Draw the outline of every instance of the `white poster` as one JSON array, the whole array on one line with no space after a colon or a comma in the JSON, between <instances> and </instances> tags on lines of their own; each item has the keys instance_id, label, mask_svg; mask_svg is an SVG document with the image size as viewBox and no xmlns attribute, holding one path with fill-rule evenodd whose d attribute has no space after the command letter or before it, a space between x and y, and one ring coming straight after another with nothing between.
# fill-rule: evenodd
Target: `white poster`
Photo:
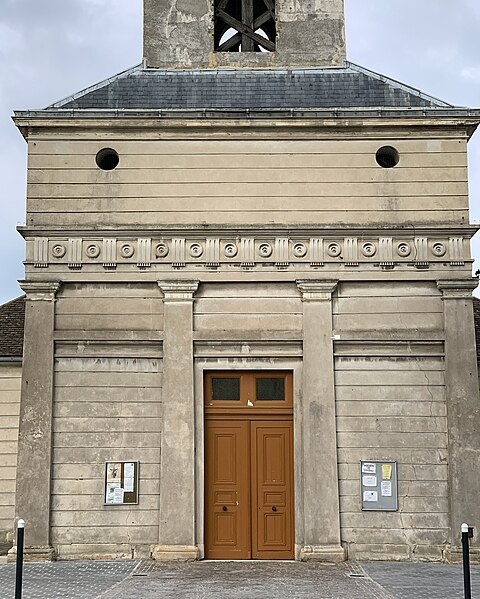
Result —
<instances>
[{"instance_id":1,"label":"white poster","mask_svg":"<svg viewBox=\"0 0 480 599\"><path fill-rule=\"evenodd\" d=\"M134 477L128 478L125 477L124 480L124 487L123 487L125 492L133 492L134 490Z\"/></svg>"},{"instance_id":2,"label":"white poster","mask_svg":"<svg viewBox=\"0 0 480 599\"><path fill-rule=\"evenodd\" d=\"M362 466L362 473L371 474L376 474L376 464L374 463L363 463Z\"/></svg>"},{"instance_id":3,"label":"white poster","mask_svg":"<svg viewBox=\"0 0 480 599\"><path fill-rule=\"evenodd\" d=\"M378 500L378 492L376 491L364 491L363 498L364 502L377 502Z\"/></svg>"},{"instance_id":4,"label":"white poster","mask_svg":"<svg viewBox=\"0 0 480 599\"><path fill-rule=\"evenodd\" d=\"M124 465L124 479L133 479L134 477L134 469L135 465L134 463L126 462Z\"/></svg>"},{"instance_id":5,"label":"white poster","mask_svg":"<svg viewBox=\"0 0 480 599\"><path fill-rule=\"evenodd\" d=\"M381 496L387 497L391 497L392 495L392 482L388 480L386 481L382 481L381 484Z\"/></svg>"},{"instance_id":6,"label":"white poster","mask_svg":"<svg viewBox=\"0 0 480 599\"><path fill-rule=\"evenodd\" d=\"M119 487L114 489L113 503L116 504L122 504L124 501L124 489Z\"/></svg>"},{"instance_id":7,"label":"white poster","mask_svg":"<svg viewBox=\"0 0 480 599\"><path fill-rule=\"evenodd\" d=\"M105 503L108 504L112 504L116 503L115 500L115 490L121 487L119 482L112 483L108 482L106 488L106 492Z\"/></svg>"},{"instance_id":8,"label":"white poster","mask_svg":"<svg viewBox=\"0 0 480 599\"><path fill-rule=\"evenodd\" d=\"M365 475L362 480L363 484L363 486L370 487L376 487L377 485L377 477L375 476L369 475Z\"/></svg>"}]
</instances>

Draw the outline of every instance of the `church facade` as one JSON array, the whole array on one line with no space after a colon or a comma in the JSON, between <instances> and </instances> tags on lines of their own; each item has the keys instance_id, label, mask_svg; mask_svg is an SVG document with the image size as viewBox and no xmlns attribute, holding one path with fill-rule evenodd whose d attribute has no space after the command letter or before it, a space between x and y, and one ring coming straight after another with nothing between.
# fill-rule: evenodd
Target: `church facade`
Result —
<instances>
[{"instance_id":1,"label":"church facade","mask_svg":"<svg viewBox=\"0 0 480 599\"><path fill-rule=\"evenodd\" d=\"M26 314L15 512L27 521L26 552L31 559L98 557L176 559L455 559L460 541L460 524L480 527L480 413L473 318L470 239L477 229L469 224L467 144L480 120L480 112L453 106L346 61L342 0L311 2L217 0L186 8L178 1L145 0L144 63L43 110L16 112L15 122L28 143L28 174L25 273Z\"/></svg>"}]
</instances>

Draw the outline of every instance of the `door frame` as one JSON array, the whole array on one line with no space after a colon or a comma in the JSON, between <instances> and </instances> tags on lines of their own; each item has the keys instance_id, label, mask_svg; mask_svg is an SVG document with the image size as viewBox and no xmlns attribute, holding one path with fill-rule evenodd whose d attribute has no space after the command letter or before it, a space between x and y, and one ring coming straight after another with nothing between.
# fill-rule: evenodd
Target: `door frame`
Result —
<instances>
[{"instance_id":1,"label":"door frame","mask_svg":"<svg viewBox=\"0 0 480 599\"><path fill-rule=\"evenodd\" d=\"M302 358L276 358L272 359L258 358L232 357L219 359L218 358L194 358L195 410L195 493L195 520L196 542L199 552L199 559L205 559L205 494L204 490L205 480L205 429L204 406L204 371L275 371L290 371L293 375L293 437L294 441L293 454L294 484L294 536L295 560L299 559L304 537L304 521L303 470L302 466L303 446L301 398L302 366Z\"/></svg>"}]
</instances>

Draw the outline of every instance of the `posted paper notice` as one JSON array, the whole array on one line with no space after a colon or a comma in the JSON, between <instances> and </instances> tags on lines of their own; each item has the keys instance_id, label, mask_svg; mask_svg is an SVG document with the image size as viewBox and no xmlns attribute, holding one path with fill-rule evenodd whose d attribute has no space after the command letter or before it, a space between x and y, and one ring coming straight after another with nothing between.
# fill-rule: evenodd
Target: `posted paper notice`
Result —
<instances>
[{"instance_id":1,"label":"posted paper notice","mask_svg":"<svg viewBox=\"0 0 480 599\"><path fill-rule=\"evenodd\" d=\"M364 491L363 496L364 503L365 502L377 502L378 500L378 492L376 491Z\"/></svg>"},{"instance_id":2,"label":"posted paper notice","mask_svg":"<svg viewBox=\"0 0 480 599\"><path fill-rule=\"evenodd\" d=\"M382 464L382 479L389 480L392 478L392 464Z\"/></svg>"},{"instance_id":3,"label":"posted paper notice","mask_svg":"<svg viewBox=\"0 0 480 599\"><path fill-rule=\"evenodd\" d=\"M368 475L364 475L362 481L363 482L363 486L368 487L376 487L377 485L377 478L376 476Z\"/></svg>"},{"instance_id":4,"label":"posted paper notice","mask_svg":"<svg viewBox=\"0 0 480 599\"><path fill-rule=\"evenodd\" d=\"M386 481L382 481L381 484L381 496L386 497L391 497L392 495L392 482L388 480Z\"/></svg>"},{"instance_id":5,"label":"posted paper notice","mask_svg":"<svg viewBox=\"0 0 480 599\"><path fill-rule=\"evenodd\" d=\"M119 482L114 482L116 483L107 483L106 488L105 504L114 504L115 502L115 490L121 487Z\"/></svg>"}]
</instances>

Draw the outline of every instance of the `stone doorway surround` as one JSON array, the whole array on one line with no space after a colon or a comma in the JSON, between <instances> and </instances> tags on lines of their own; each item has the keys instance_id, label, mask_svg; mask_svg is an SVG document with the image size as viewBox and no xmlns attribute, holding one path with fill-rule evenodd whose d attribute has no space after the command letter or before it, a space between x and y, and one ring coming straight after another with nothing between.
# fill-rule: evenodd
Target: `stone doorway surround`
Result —
<instances>
[{"instance_id":1,"label":"stone doorway surround","mask_svg":"<svg viewBox=\"0 0 480 599\"><path fill-rule=\"evenodd\" d=\"M204 558L204 512L205 508L204 489L204 372L210 370L283 370L293 371L294 475L295 560L337 562L346 559L340 540L340 526L333 365L332 314L332 294L336 287L337 281L296 281L303 299L303 337L283 339L277 336L266 337L262 341L194 339L195 455L195 536L199 559Z\"/></svg>"}]
</instances>

